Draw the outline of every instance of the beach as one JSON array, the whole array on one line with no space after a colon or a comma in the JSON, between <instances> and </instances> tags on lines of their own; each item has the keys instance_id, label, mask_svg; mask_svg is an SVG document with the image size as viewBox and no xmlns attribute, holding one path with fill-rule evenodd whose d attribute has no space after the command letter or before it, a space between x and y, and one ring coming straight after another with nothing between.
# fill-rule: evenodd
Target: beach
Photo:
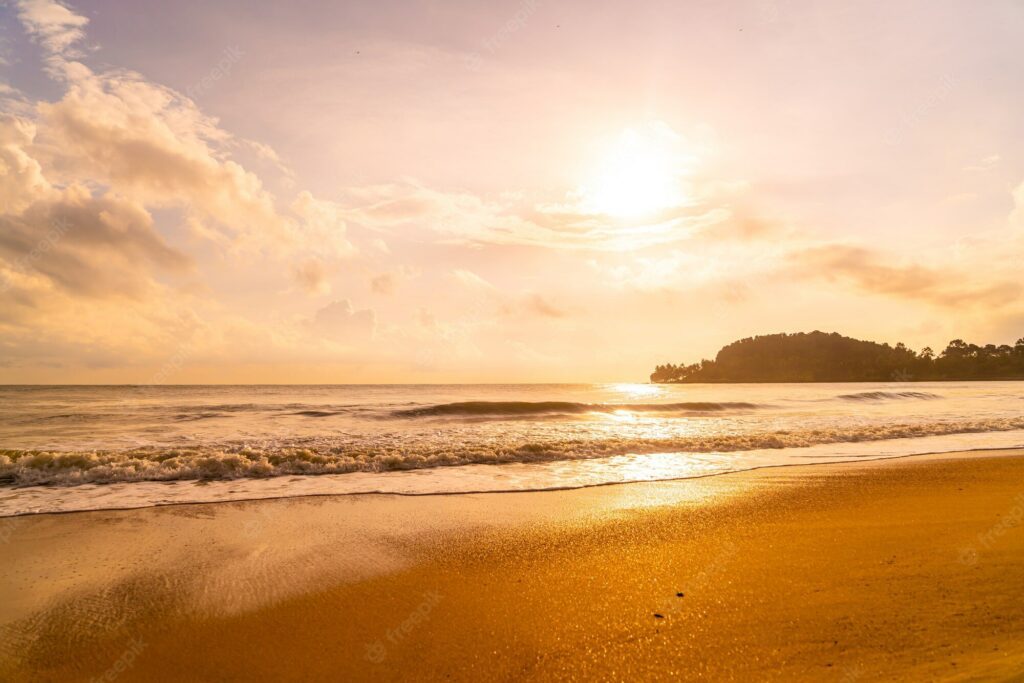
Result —
<instances>
[{"instance_id":1,"label":"beach","mask_svg":"<svg viewBox=\"0 0 1024 683\"><path fill-rule=\"evenodd\" d=\"M0 683L332 681L1024 681L1024 116L1018 61L1024 39L1024 0L987 3L863 2L380 2L119 2L92 0L0 0L0 283Z\"/></svg>"},{"instance_id":2,"label":"beach","mask_svg":"<svg viewBox=\"0 0 1024 683\"><path fill-rule=\"evenodd\" d=\"M0 520L4 570L0 583L0 677L4 680L529 680L673 678L720 680L1010 680L1024 670L1024 451L993 451L846 464L779 467L680 481L624 484L565 491L425 496L328 496L15 517Z\"/></svg>"}]
</instances>

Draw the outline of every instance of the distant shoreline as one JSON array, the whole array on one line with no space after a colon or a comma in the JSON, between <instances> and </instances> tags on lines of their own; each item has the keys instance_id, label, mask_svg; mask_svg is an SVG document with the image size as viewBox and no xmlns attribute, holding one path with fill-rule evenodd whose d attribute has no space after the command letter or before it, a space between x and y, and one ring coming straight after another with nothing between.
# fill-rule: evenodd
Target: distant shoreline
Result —
<instances>
[{"instance_id":1,"label":"distant shoreline","mask_svg":"<svg viewBox=\"0 0 1024 683\"><path fill-rule=\"evenodd\" d=\"M994 378L937 378L902 380L884 379L873 379L799 380L764 380L750 379L746 380L726 379L717 380L713 379L692 380L649 380L648 384L685 384L689 385L712 384L893 384L891 385L957 382L1003 382L1024 381L1024 376L1016 377Z\"/></svg>"},{"instance_id":2,"label":"distant shoreline","mask_svg":"<svg viewBox=\"0 0 1024 683\"><path fill-rule=\"evenodd\" d=\"M974 382L1001 382L1024 381L1024 376L1015 377L945 378L928 378L904 380L884 379L790 380L726 379L679 380L652 380L648 378L633 381L625 380L580 381L568 382L493 382L391 383L280 383L227 384L219 383L159 384L21 384L14 383L0 384L0 389L60 389L64 388L117 389L201 388L208 387L224 388L231 387L420 387L469 386L489 387L502 386L578 386L668 384L877 384L913 384L967 381Z\"/></svg>"}]
</instances>

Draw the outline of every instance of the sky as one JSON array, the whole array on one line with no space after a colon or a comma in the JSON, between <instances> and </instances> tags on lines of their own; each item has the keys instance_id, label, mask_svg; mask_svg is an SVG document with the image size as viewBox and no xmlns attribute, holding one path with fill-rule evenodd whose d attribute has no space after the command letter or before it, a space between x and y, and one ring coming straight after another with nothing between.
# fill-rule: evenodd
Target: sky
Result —
<instances>
[{"instance_id":1,"label":"sky","mask_svg":"<svg viewBox=\"0 0 1024 683\"><path fill-rule=\"evenodd\" d=\"M829 2L509 1L200 2L7 0L0 5L0 383L170 383L563 382L644 381L656 363L697 361L736 339L760 334L822 330L883 342L940 348L953 338L1000 345L1024 337L1024 56L1024 6L1017 2Z\"/></svg>"}]
</instances>

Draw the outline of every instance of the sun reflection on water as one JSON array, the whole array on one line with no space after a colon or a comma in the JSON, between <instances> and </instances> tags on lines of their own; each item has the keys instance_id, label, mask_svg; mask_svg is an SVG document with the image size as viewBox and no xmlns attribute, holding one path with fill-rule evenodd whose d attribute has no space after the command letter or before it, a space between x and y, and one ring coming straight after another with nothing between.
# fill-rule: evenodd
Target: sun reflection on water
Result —
<instances>
[{"instance_id":1,"label":"sun reflection on water","mask_svg":"<svg viewBox=\"0 0 1024 683\"><path fill-rule=\"evenodd\" d=\"M664 387L653 384L625 383L619 383L608 386L610 390L630 397L639 398L648 398L658 396L664 394Z\"/></svg>"}]
</instances>

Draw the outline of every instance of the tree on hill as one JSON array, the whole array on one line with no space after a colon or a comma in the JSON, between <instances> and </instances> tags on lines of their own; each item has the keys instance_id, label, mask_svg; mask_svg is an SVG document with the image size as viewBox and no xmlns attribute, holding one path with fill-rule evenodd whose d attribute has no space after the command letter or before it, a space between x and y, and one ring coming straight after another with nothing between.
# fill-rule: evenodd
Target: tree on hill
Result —
<instances>
[{"instance_id":1,"label":"tree on hill","mask_svg":"<svg viewBox=\"0 0 1024 683\"><path fill-rule=\"evenodd\" d=\"M918 353L900 343L895 346L859 340L833 333L815 331L810 333L774 334L742 339L721 348L715 359L687 365L659 364L650 377L652 382L823 382L917 380L1014 379L1024 379L1024 337L1013 346L991 344L981 347L956 338L938 355L928 346Z\"/></svg>"}]
</instances>

